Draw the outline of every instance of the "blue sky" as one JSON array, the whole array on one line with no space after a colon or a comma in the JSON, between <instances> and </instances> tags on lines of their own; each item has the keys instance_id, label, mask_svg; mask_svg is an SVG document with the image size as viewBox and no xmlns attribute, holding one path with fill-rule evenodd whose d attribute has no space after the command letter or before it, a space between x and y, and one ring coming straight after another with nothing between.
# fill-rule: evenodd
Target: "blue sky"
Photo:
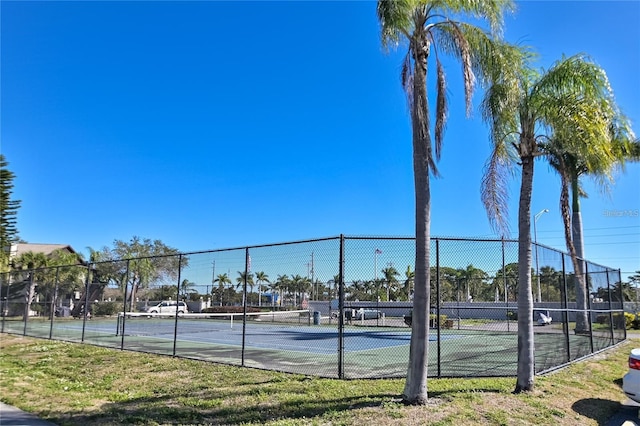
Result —
<instances>
[{"instance_id":1,"label":"blue sky","mask_svg":"<svg viewBox=\"0 0 640 426\"><path fill-rule=\"evenodd\" d=\"M31 243L68 243L79 251L111 245L115 239L129 240L133 235L160 240L182 252L344 235L412 236L414 228L410 124L399 75L404 49L386 54L381 47L374 1L342 2L1 2L1 150L16 175L14 197L23 201L18 217L19 236ZM539 55L539 67L547 67L564 54L587 53L607 71L619 104L640 134L640 1L529 1L518 3L518 11L506 20L506 39L533 47ZM489 149L487 130L477 112L469 120L465 116L459 64L447 60L450 113L440 170L443 176L432 183L432 232L433 236L494 237L480 200L480 181ZM582 201L586 256L594 262L622 269L624 275L640 269L640 165L634 164L616 175L616 183L605 196L588 180L584 183L590 197ZM531 213L549 209L536 223L539 242L564 250L559 204L559 179L543 162L537 163ZM518 175L512 179L510 212L513 235L516 239Z\"/></svg>"}]
</instances>

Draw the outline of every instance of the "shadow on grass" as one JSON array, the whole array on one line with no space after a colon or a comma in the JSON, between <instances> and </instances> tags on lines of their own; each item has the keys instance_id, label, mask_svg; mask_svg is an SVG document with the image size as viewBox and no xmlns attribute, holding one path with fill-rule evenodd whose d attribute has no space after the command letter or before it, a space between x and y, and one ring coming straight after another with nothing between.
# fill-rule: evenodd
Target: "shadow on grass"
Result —
<instances>
[{"instance_id":1,"label":"shadow on grass","mask_svg":"<svg viewBox=\"0 0 640 426\"><path fill-rule=\"evenodd\" d=\"M576 401L572 406L572 409L577 413L597 421L599 425L606 425L609 419L617 413L622 410L624 406L620 402L597 398L587 398Z\"/></svg>"},{"instance_id":2,"label":"shadow on grass","mask_svg":"<svg viewBox=\"0 0 640 426\"><path fill-rule=\"evenodd\" d=\"M167 394L129 400L125 402L109 403L104 405L98 410L91 413L83 412L71 412L64 418L53 418L49 420L62 425L88 425L163 424L260 424L276 420L296 420L306 418L320 417L328 413L334 413L338 417L340 412L371 407L380 407L391 401L399 401L398 395L383 393L333 399L323 399L308 401L302 401L294 397L289 400L271 403L267 400L260 404L242 405L242 399L250 397L251 392L235 392L224 397L238 401L231 404L222 402L219 395L207 395L207 391L198 397L202 404L193 403L195 395L174 390L171 394Z\"/></svg>"}]
</instances>

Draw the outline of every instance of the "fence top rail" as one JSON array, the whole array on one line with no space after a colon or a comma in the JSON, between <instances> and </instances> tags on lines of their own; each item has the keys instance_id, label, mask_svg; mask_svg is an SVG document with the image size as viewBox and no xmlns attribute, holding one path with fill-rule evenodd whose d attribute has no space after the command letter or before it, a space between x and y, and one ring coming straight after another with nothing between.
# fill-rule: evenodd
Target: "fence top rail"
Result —
<instances>
[{"instance_id":1,"label":"fence top rail","mask_svg":"<svg viewBox=\"0 0 640 426\"><path fill-rule=\"evenodd\" d=\"M235 247L166 254L123 258L95 261L85 261L80 264L59 265L39 268L35 268L32 270L42 270L60 268L75 267L86 268L90 269L92 265L104 264L137 260L166 258L188 256L202 254L235 251L262 248L310 243L337 240L338 242L342 237L346 240L393 240L410 241L415 239L415 237L407 236L348 236L341 235L311 239L274 243L268 243L256 245L239 246ZM435 241L487 242L500 243L518 243L517 239L466 237L448 237L432 236L431 239ZM604 270L593 273L617 272L621 270L594 263L585 259L578 259L589 264ZM539 247L563 255L570 255L558 249L547 246L536 242L532 242ZM24 272L29 270L13 269L7 273L15 273Z\"/></svg>"}]
</instances>

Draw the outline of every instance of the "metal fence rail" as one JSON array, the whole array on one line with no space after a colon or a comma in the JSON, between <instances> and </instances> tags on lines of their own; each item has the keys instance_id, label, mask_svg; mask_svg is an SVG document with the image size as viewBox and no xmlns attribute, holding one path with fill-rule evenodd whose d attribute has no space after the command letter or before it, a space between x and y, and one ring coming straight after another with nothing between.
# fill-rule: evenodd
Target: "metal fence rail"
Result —
<instances>
[{"instance_id":1,"label":"metal fence rail","mask_svg":"<svg viewBox=\"0 0 640 426\"><path fill-rule=\"evenodd\" d=\"M408 238L352 237L341 236L314 240L85 264L16 271L0 275L2 306L1 332L188 358L256 368L337 378L372 378L405 377L408 362L413 302L414 239ZM434 377L514 376L517 370L517 241L432 238L429 374ZM539 244L534 251L532 286L534 298L535 372L549 371L623 341L626 337L623 288L619 270L582 261L588 297L582 300L569 255Z\"/></svg>"}]
</instances>

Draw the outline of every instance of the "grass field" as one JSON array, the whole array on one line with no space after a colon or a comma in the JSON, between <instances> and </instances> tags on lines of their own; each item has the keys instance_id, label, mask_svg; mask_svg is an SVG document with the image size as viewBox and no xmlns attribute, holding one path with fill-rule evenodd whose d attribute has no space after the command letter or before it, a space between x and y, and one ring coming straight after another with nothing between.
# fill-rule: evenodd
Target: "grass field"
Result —
<instances>
[{"instance_id":1,"label":"grass field","mask_svg":"<svg viewBox=\"0 0 640 426\"><path fill-rule=\"evenodd\" d=\"M469 424L492 425L604 425L626 399L621 390L621 377L626 372L628 353L633 346L640 345L640 339L626 342L606 352L546 376L536 377L536 391L525 395L512 395L516 378L458 379L430 379L429 384L430 404L423 407L404 406L399 399L404 383L402 379L344 381L234 367L155 355L114 350L100 347L0 334L0 381L2 401L19 407L61 425L181 424L312 425L452 425Z\"/></svg>"}]
</instances>

